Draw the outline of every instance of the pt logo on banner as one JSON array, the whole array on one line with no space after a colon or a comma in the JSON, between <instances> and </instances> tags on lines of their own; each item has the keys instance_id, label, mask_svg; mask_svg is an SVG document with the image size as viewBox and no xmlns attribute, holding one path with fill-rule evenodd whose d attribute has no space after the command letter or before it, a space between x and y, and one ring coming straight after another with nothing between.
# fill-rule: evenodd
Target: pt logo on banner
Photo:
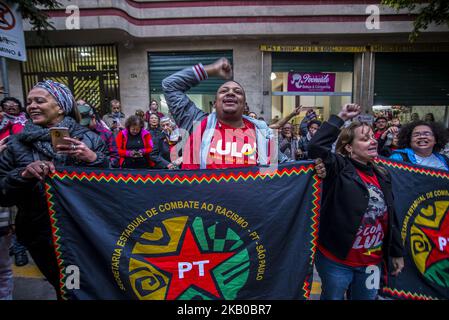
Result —
<instances>
[{"instance_id":1,"label":"pt logo on banner","mask_svg":"<svg viewBox=\"0 0 449 320\"><path fill-rule=\"evenodd\" d=\"M112 258L115 281L123 291L124 287L120 274L128 274L130 283L136 297L140 299L186 299L205 298L204 293L212 295L218 299L234 299L246 283L250 273L250 257L245 245L249 238L245 240L224 221L207 226L201 217L195 217L181 216L164 220L151 232L141 230L139 221L143 223L151 218L155 211L148 215L141 215L126 228L118 240ZM123 256L130 257L127 263L121 264L129 270L121 270L119 263L122 253L127 248L131 249ZM128 234L141 232L135 243L126 245ZM200 206L207 212L208 203ZM133 224L139 225L131 232Z\"/></svg>"},{"instance_id":2,"label":"pt logo on banner","mask_svg":"<svg viewBox=\"0 0 449 320\"><path fill-rule=\"evenodd\" d=\"M448 190L435 190L429 192L415 200L409 210L403 225L403 231L407 231L410 235L410 250L414 262L419 271L429 284L446 289L449 289L449 194Z\"/></svg>"}]
</instances>

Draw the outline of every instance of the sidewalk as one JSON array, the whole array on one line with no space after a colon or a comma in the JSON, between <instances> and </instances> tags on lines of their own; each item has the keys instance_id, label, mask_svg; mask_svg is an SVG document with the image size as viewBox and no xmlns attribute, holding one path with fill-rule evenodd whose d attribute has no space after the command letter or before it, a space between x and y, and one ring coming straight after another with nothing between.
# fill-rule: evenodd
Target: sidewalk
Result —
<instances>
[{"instance_id":1,"label":"sidewalk","mask_svg":"<svg viewBox=\"0 0 449 320\"><path fill-rule=\"evenodd\" d=\"M13 298L15 300L56 300L56 295L52 286L46 281L41 273L38 269L29 255L29 262L26 266L18 267L13 264L14 281Z\"/></svg>"}]
</instances>

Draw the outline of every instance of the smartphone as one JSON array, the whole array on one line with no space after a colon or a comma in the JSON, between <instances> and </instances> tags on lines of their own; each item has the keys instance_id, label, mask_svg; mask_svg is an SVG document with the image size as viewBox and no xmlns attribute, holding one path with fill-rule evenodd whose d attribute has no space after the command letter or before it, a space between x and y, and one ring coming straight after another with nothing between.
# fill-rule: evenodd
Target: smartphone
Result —
<instances>
[{"instance_id":1,"label":"smartphone","mask_svg":"<svg viewBox=\"0 0 449 320\"><path fill-rule=\"evenodd\" d=\"M69 130L68 128L62 127L57 127L53 128L49 128L50 132L52 144L55 150L57 145L69 145L72 143L69 141L64 140L65 137L70 137Z\"/></svg>"}]
</instances>

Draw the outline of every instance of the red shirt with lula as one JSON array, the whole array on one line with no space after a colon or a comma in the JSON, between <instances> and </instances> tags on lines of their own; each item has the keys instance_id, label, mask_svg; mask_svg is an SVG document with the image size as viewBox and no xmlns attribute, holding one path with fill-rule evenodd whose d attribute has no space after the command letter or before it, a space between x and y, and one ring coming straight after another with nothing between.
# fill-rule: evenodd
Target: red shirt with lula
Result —
<instances>
[{"instance_id":1,"label":"red shirt with lula","mask_svg":"<svg viewBox=\"0 0 449 320\"><path fill-rule=\"evenodd\" d=\"M257 165L257 153L256 132L254 124L243 118L243 127L236 129L218 121L210 145L207 161L206 169L214 169L233 168L253 166ZM203 135L207 125L207 118L205 118L189 138L183 156L183 162L182 169L200 169L200 147Z\"/></svg>"},{"instance_id":2,"label":"red shirt with lula","mask_svg":"<svg viewBox=\"0 0 449 320\"><path fill-rule=\"evenodd\" d=\"M324 256L336 262L353 267L363 267L371 265L377 265L381 263L383 255L382 247L384 238L387 233L388 223L388 213L386 204L377 177L374 173L371 175L363 171L356 169L358 174L367 187L369 194L369 198L368 207L362 219L361 224L357 232L355 240L352 247L347 255L346 259L342 260L336 257L322 246L318 245L319 249Z\"/></svg>"}]
</instances>

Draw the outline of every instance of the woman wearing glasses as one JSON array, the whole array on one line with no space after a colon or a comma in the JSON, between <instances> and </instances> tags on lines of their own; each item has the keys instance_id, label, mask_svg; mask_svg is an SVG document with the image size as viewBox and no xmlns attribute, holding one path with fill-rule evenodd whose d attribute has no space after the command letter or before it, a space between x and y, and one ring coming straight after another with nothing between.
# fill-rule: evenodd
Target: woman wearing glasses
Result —
<instances>
[{"instance_id":1,"label":"woman wearing glasses","mask_svg":"<svg viewBox=\"0 0 449 320\"><path fill-rule=\"evenodd\" d=\"M441 124L434 122L417 121L408 124L401 128L398 137L398 144L401 149L395 150L391 156L390 159L402 161L429 167L441 170L449 170L449 158L439 153L444 147L449 140L449 136L448 133Z\"/></svg>"},{"instance_id":2,"label":"woman wearing glasses","mask_svg":"<svg viewBox=\"0 0 449 320\"><path fill-rule=\"evenodd\" d=\"M13 97L7 97L0 101L0 106L3 112L0 116L0 140L1 140L11 135L20 133L23 129L27 120L27 118L25 114L22 106L19 100Z\"/></svg>"}]
</instances>

